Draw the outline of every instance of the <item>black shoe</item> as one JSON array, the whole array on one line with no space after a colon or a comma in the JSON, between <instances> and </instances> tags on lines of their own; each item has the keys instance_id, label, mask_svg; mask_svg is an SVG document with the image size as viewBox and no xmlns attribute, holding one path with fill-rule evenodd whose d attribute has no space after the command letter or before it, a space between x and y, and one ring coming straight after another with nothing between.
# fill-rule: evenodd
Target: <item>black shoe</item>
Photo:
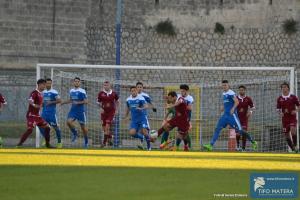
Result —
<instances>
[{"instance_id":1,"label":"black shoe","mask_svg":"<svg viewBox=\"0 0 300 200\"><path fill-rule=\"evenodd\" d=\"M49 144L46 144L46 148L52 149L55 148L55 147Z\"/></svg>"}]
</instances>

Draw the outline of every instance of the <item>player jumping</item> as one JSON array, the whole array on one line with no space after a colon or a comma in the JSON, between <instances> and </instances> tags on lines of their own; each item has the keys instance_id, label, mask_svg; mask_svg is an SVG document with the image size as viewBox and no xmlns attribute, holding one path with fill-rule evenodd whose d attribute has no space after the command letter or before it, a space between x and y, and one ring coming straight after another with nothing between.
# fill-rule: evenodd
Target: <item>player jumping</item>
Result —
<instances>
[{"instance_id":1,"label":"player jumping","mask_svg":"<svg viewBox=\"0 0 300 200\"><path fill-rule=\"evenodd\" d=\"M44 129L44 135L47 149L48 148L53 148L50 144L50 127L48 123L40 116L40 110L43 104L43 97L42 92L45 88L46 81L43 79L39 79L37 82L37 89L31 92L30 96L28 100L29 104L28 110L26 115L27 121L27 130L23 133L17 146L18 147L22 146L28 137L32 132L34 127L37 126Z\"/></svg>"},{"instance_id":2,"label":"player jumping","mask_svg":"<svg viewBox=\"0 0 300 200\"><path fill-rule=\"evenodd\" d=\"M80 81L81 81L79 77L75 77L73 82L74 88L70 90L69 95L70 95L70 99L60 104L62 105L72 103L72 105L68 115L67 124L69 128L72 133L72 138L71 140L73 144L77 140L78 134L77 130L75 128L74 122L76 119L79 123L84 136L84 148L88 148L88 130L86 126L86 122L85 105L86 104L88 103L87 98L86 92L84 89L80 88Z\"/></svg>"},{"instance_id":3,"label":"player jumping","mask_svg":"<svg viewBox=\"0 0 300 200\"><path fill-rule=\"evenodd\" d=\"M109 81L105 81L103 85L103 90L99 92L98 97L98 101L97 101L102 110L101 112L102 128L104 132L104 138L101 147L102 147L106 146L107 142L111 144L112 135L111 131L111 127L113 120L114 116L117 114L119 106L119 97L117 93L111 89L111 85Z\"/></svg>"},{"instance_id":4,"label":"player jumping","mask_svg":"<svg viewBox=\"0 0 300 200\"><path fill-rule=\"evenodd\" d=\"M297 113L299 110L299 102L298 97L293 94L290 93L290 88L288 83L284 82L285 83L281 84L282 95L278 97L277 102L277 109L280 114L281 114L282 118L282 122L283 132L286 138L287 143L291 150L297 153L298 152L297 145L297 136L296 132L297 120Z\"/></svg>"},{"instance_id":5,"label":"player jumping","mask_svg":"<svg viewBox=\"0 0 300 200\"><path fill-rule=\"evenodd\" d=\"M205 150L212 151L213 147L213 146L217 140L222 129L229 125L234 129L241 135L245 135L248 140L252 143L252 148L255 150L257 147L257 142L253 140L251 136L246 131L242 129L242 127L238 118L237 111L236 109L239 103L239 102L235 94L232 90L230 90L229 84L227 80L223 80L222 82L223 94L224 112L220 119L219 120L217 125L212 139L211 140L210 144L207 144L203 146Z\"/></svg>"},{"instance_id":6,"label":"player jumping","mask_svg":"<svg viewBox=\"0 0 300 200\"><path fill-rule=\"evenodd\" d=\"M242 86L239 86L239 94L237 97L239 103L237 107L238 117L240 121L242 128L246 131L248 131L248 122L255 108L251 97L247 96L246 95L246 88L244 85L240 85ZM241 136L238 132L236 135L237 149L237 151L241 151L239 150L245 151L246 145L246 139L247 139L245 135L242 135L242 150L240 147L240 138Z\"/></svg>"},{"instance_id":7,"label":"player jumping","mask_svg":"<svg viewBox=\"0 0 300 200\"><path fill-rule=\"evenodd\" d=\"M133 137L142 140L145 138L147 143L147 150L151 150L150 137L148 131L149 133L149 125L146 114L145 114L144 110L147 109L147 104L143 96L139 95L138 96L137 90L135 86L132 86L130 89L131 95L126 99L127 104L125 116L125 120L127 120L129 116L129 111L131 114L131 120L129 134Z\"/></svg>"},{"instance_id":8,"label":"player jumping","mask_svg":"<svg viewBox=\"0 0 300 200\"><path fill-rule=\"evenodd\" d=\"M53 127L56 133L57 141L57 148L62 148L61 135L61 131L58 124L56 114L56 104L62 103L59 95L57 91L52 88L52 81L49 77L47 80L46 78L46 90L43 91L43 102L42 117L49 125ZM44 135L44 129L40 129L41 134Z\"/></svg>"}]
</instances>

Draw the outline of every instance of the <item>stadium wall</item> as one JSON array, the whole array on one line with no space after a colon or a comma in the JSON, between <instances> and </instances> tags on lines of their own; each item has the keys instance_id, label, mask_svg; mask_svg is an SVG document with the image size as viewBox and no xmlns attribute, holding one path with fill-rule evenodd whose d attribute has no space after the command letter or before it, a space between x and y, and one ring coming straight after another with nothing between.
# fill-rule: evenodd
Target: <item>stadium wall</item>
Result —
<instances>
[{"instance_id":1,"label":"stadium wall","mask_svg":"<svg viewBox=\"0 0 300 200\"><path fill-rule=\"evenodd\" d=\"M123 0L121 64L156 65L206 65L213 66L217 65L236 66L297 66L300 60L300 33L288 36L282 31L282 22L290 17L300 22L300 0L294 0L171 0ZM116 1L108 0L3 0L0 3L0 71L0 79L2 83L0 90L7 98L9 102L17 102L26 99L29 92L35 85L35 69L36 63L72 63L115 64L115 23ZM12 105L0 116L0 120L23 120L27 106L20 103L16 106ZM173 21L177 33L175 37L164 36L158 35L153 28L157 23L168 18ZM225 28L225 34L221 35L213 32L216 21L222 23Z\"/></svg>"}]
</instances>

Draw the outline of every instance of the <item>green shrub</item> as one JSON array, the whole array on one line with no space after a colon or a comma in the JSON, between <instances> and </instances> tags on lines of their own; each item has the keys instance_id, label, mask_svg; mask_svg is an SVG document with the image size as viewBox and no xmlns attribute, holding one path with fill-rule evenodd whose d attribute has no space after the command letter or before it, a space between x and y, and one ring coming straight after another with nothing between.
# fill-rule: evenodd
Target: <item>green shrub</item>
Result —
<instances>
[{"instance_id":1,"label":"green shrub","mask_svg":"<svg viewBox=\"0 0 300 200\"><path fill-rule=\"evenodd\" d=\"M156 32L159 34L173 36L177 35L176 34L175 28L171 20L167 19L167 20L159 22L155 27Z\"/></svg>"}]
</instances>

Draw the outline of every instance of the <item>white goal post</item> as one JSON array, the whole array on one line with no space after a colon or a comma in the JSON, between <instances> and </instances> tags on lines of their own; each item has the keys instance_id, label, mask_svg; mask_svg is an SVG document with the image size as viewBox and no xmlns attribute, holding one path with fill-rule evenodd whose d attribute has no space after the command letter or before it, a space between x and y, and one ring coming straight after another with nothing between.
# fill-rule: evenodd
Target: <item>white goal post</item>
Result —
<instances>
[{"instance_id":1,"label":"white goal post","mask_svg":"<svg viewBox=\"0 0 300 200\"><path fill-rule=\"evenodd\" d=\"M51 64L39 63L36 67L36 78L53 78L53 87L61 93L62 99L68 98L68 90L72 87L71 80L76 76L80 76L84 83L90 104L88 108L89 111L88 118L89 127L93 143L92 147L98 147L101 136L101 123L97 109L96 101L95 97L98 91L102 88L102 84L105 79L109 79L115 86L118 85L121 99L121 105L120 116L124 115L125 100L129 95L129 86L134 85L139 81L144 82L145 90L153 98L154 104L158 106L158 113L151 113L149 110L150 125L155 129L159 127L163 118L164 112L164 96L166 91L175 90L179 93L179 84L188 84L192 95L195 101L193 108L193 117L192 119L193 127L191 135L193 142L194 150L198 149L202 144L208 142L212 136L214 128L220 114L218 111L220 102L220 96L222 92L220 86L221 79L228 79L232 87L237 92L238 85L246 85L250 96L252 96L257 108L254 115L250 121L250 131L259 142L259 151L286 151L286 143L280 134L281 121L276 113L276 99L281 94L280 85L284 80L290 82L290 90L297 95L297 85L294 67L229 67L197 66L145 66L123 65L96 65L74 64ZM135 140L126 135L126 126L120 118L116 135L116 147L134 148ZM69 130L64 128L68 108L58 108L59 122L62 127L63 141L69 140ZM217 149L222 150L227 150L227 134L226 129L217 143ZM36 147L40 147L40 135L38 129L36 129ZM299 137L299 131L297 130L298 139ZM65 141L66 147L69 147Z\"/></svg>"}]
</instances>

